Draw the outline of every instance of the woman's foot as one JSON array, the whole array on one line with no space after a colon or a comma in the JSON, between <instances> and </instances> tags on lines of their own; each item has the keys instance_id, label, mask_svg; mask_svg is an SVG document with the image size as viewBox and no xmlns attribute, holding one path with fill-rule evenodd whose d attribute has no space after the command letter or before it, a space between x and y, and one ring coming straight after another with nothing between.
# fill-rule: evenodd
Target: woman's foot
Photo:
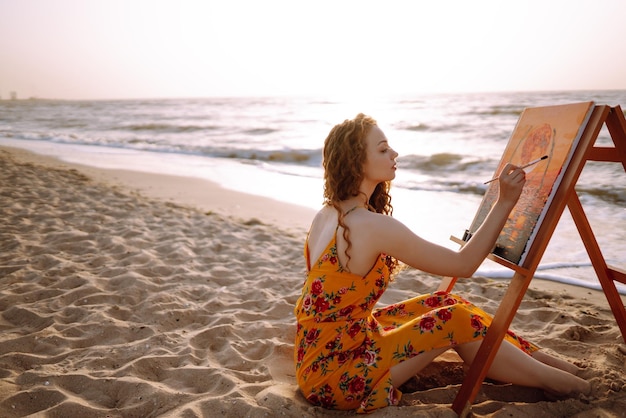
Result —
<instances>
[{"instance_id":1,"label":"woman's foot","mask_svg":"<svg viewBox=\"0 0 626 418\"><path fill-rule=\"evenodd\" d=\"M544 394L548 400L554 401L558 401L563 400L570 398L574 398L582 396L583 397L587 397L591 395L592 388L591 383L587 382L589 384L587 388L581 388L584 390L583 392L579 391L574 391L566 394L562 393L555 392L548 390L543 390Z\"/></svg>"},{"instance_id":2,"label":"woman's foot","mask_svg":"<svg viewBox=\"0 0 626 418\"><path fill-rule=\"evenodd\" d=\"M544 383L544 390L556 397L576 397L580 395L589 396L591 393L592 387L590 382L580 378L562 370L558 370L558 375L553 378L550 382L546 381Z\"/></svg>"}]
</instances>

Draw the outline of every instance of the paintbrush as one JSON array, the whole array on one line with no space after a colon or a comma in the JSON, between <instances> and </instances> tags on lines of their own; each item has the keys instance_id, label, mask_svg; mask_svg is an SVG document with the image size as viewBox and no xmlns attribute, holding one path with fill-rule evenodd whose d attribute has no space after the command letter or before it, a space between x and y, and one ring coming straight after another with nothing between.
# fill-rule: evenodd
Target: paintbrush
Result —
<instances>
[{"instance_id":1,"label":"paintbrush","mask_svg":"<svg viewBox=\"0 0 626 418\"><path fill-rule=\"evenodd\" d=\"M548 155L545 155L532 161L520 167L519 168L523 169L533 165L539 162L548 158ZM486 184L490 183L499 179L499 176L485 182L484 184Z\"/></svg>"}]
</instances>

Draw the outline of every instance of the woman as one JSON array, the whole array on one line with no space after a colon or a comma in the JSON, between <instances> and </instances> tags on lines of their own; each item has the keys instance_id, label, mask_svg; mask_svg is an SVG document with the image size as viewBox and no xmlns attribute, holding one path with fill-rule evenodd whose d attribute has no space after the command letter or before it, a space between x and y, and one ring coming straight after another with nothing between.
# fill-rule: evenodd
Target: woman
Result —
<instances>
[{"instance_id":1,"label":"woman","mask_svg":"<svg viewBox=\"0 0 626 418\"><path fill-rule=\"evenodd\" d=\"M401 393L396 389L439 355L452 347L468 365L472 362L491 322L488 314L458 296L442 292L421 296L379 309L373 308L390 282L390 276L401 262L420 270L442 276L471 277L491 249L521 193L525 180L524 170L508 164L500 174L498 199L483 224L458 252L424 240L393 218L389 192L390 182L395 177L397 153L390 147L387 138L371 117L359 114L356 118L335 126L325 140L323 155L325 205L314 218L305 245L307 277L294 311L297 319L295 355L297 381L304 396L313 404L334 409L346 409L366 412L385 406L398 404ZM519 385L541 388L552 393L567 395L590 392L590 384L576 376L577 366L543 353L536 346L509 332L496 355L488 374L490 378Z\"/></svg>"}]
</instances>

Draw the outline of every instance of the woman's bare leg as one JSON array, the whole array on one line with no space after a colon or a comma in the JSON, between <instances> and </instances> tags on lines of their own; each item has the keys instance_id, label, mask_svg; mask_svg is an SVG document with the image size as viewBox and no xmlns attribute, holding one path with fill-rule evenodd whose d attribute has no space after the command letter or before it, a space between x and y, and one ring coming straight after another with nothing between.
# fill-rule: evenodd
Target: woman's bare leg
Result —
<instances>
[{"instance_id":1,"label":"woman's bare leg","mask_svg":"<svg viewBox=\"0 0 626 418\"><path fill-rule=\"evenodd\" d=\"M548 365L562 370L577 376L582 369L575 365L571 363L553 356L541 350L539 350L532 353L532 357L541 362Z\"/></svg>"},{"instance_id":2,"label":"woman's bare leg","mask_svg":"<svg viewBox=\"0 0 626 418\"><path fill-rule=\"evenodd\" d=\"M397 388L420 371L429 364L437 357L450 349L447 347L445 348L435 349L420 354L391 367L390 372L393 386Z\"/></svg>"},{"instance_id":3,"label":"woman's bare leg","mask_svg":"<svg viewBox=\"0 0 626 418\"><path fill-rule=\"evenodd\" d=\"M511 383L523 386L540 388L552 393L564 395L571 395L579 393L588 394L591 390L590 383L574 375L578 367L544 353L535 352L532 357L505 340L500 347L488 372L488 377L498 381ZM393 385L398 387L415 375L437 357L449 349L441 348L426 352L393 366L390 371ZM466 364L471 365L480 346L481 340L456 346L455 349Z\"/></svg>"},{"instance_id":4,"label":"woman's bare leg","mask_svg":"<svg viewBox=\"0 0 626 418\"><path fill-rule=\"evenodd\" d=\"M588 394L591 390L591 384L569 372L544 363L528 355L509 342L505 340L501 345L487 374L491 378L498 381L511 383L523 386L540 388L550 392L565 395L571 395L579 393ZM481 340L461 345L454 348L467 364L471 364L480 346Z\"/></svg>"}]
</instances>

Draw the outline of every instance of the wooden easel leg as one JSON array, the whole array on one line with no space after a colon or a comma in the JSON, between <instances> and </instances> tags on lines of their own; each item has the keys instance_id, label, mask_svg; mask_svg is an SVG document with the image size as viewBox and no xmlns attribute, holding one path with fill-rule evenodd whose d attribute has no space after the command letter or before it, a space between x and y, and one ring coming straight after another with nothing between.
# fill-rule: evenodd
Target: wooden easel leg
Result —
<instances>
[{"instance_id":1,"label":"wooden easel leg","mask_svg":"<svg viewBox=\"0 0 626 418\"><path fill-rule=\"evenodd\" d=\"M581 237L608 302L621 332L623 340L626 342L626 311L623 304L612 277L609 274L609 270L587 218L585 214L581 203L576 193L572 192L568 201L568 207Z\"/></svg>"},{"instance_id":2,"label":"wooden easel leg","mask_svg":"<svg viewBox=\"0 0 626 418\"><path fill-rule=\"evenodd\" d=\"M493 321L483 341L456 397L451 408L461 417L467 417L471 411L471 406L488 371L506 334L528 287L532 278L533 273L525 274L515 272L507 291L494 316Z\"/></svg>"},{"instance_id":3,"label":"wooden easel leg","mask_svg":"<svg viewBox=\"0 0 626 418\"><path fill-rule=\"evenodd\" d=\"M620 106L615 107L611 108L610 112L606 120L606 124L615 147L616 156L615 161L621 163L626 173L626 120Z\"/></svg>"}]
</instances>

